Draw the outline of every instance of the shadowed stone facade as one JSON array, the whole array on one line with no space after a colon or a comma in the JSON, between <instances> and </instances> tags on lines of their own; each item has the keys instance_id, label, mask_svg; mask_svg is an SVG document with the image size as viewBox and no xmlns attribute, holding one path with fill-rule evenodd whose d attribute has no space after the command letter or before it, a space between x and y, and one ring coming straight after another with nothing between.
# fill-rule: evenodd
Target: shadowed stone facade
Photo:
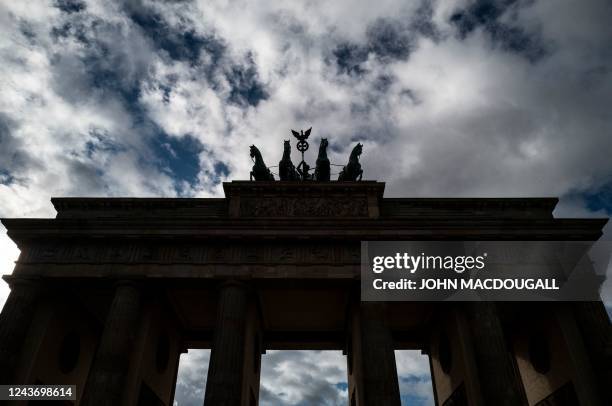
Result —
<instances>
[{"instance_id":1,"label":"shadowed stone facade","mask_svg":"<svg viewBox=\"0 0 612 406\"><path fill-rule=\"evenodd\" d=\"M12 275L4 277L12 289L0 318L0 383L76 384L78 405L172 405L180 354L190 348L212 348L204 405L250 406L258 404L261 354L270 349L342 349L347 359L350 405L400 405L394 349L419 349L429 354L436 401L438 405L612 405L612 340L610 324L602 303L437 303L415 302L366 303L359 300L360 242L367 240L598 240L606 219L556 219L551 215L558 199L548 198L437 199L383 198L383 182L239 182L224 183L226 197L213 199L109 198L53 198L57 214L55 219L2 219L8 233L22 251Z\"/></svg>"}]
</instances>

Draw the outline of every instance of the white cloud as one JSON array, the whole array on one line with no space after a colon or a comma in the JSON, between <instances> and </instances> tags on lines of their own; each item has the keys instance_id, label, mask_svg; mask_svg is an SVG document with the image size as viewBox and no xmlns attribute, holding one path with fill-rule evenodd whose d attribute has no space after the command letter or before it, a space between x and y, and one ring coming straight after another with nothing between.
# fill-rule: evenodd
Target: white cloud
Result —
<instances>
[{"instance_id":1,"label":"white cloud","mask_svg":"<svg viewBox=\"0 0 612 406\"><path fill-rule=\"evenodd\" d=\"M346 358L340 351L268 351L262 358L262 363L260 391L260 401L262 405L271 406L281 403L288 405L334 405L346 404L347 400L346 386L340 386L347 383Z\"/></svg>"},{"instance_id":2,"label":"white cloud","mask_svg":"<svg viewBox=\"0 0 612 406\"><path fill-rule=\"evenodd\" d=\"M189 352L181 355L179 363L179 367L174 404L176 406L202 406L204 399L204 395L206 384L207 373L210 356L210 350L201 350L191 349Z\"/></svg>"},{"instance_id":3,"label":"white cloud","mask_svg":"<svg viewBox=\"0 0 612 406\"><path fill-rule=\"evenodd\" d=\"M404 396L409 396L420 399L420 405L434 405L433 390L430 374L429 357L415 350L396 350L395 352L397 371L399 377L400 393Z\"/></svg>"}]
</instances>

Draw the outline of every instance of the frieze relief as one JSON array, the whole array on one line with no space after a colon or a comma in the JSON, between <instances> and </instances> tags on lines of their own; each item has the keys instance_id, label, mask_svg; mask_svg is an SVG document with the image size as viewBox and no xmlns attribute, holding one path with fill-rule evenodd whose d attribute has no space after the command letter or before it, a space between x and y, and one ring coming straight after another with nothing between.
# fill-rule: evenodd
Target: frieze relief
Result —
<instances>
[{"instance_id":1,"label":"frieze relief","mask_svg":"<svg viewBox=\"0 0 612 406\"><path fill-rule=\"evenodd\" d=\"M67 245L36 245L24 248L19 259L20 263L106 264L110 263L125 264L204 264L298 264L302 265L317 264L357 264L360 260L360 244L314 244L265 244L183 245L153 245L134 244L118 245L73 244Z\"/></svg>"},{"instance_id":2,"label":"frieze relief","mask_svg":"<svg viewBox=\"0 0 612 406\"><path fill-rule=\"evenodd\" d=\"M366 197L297 197L245 197L241 198L240 207L240 212L241 216L250 217L368 217L368 206Z\"/></svg>"}]
</instances>

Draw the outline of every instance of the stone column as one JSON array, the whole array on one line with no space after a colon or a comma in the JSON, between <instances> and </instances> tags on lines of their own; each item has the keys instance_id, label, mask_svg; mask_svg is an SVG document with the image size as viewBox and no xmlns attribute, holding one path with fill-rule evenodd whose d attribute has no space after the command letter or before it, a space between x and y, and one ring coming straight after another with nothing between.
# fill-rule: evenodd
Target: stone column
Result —
<instances>
[{"instance_id":1,"label":"stone column","mask_svg":"<svg viewBox=\"0 0 612 406\"><path fill-rule=\"evenodd\" d=\"M176 388L178 377L178 372L180 361L180 356L184 353L188 353L187 349L185 349L183 344L181 344L181 349L176 353L176 357L174 361L175 363L173 373L173 378L171 394L170 398L170 402L173 403L175 398Z\"/></svg>"},{"instance_id":2,"label":"stone column","mask_svg":"<svg viewBox=\"0 0 612 406\"><path fill-rule=\"evenodd\" d=\"M23 382L15 382L17 369L18 369L23 344L26 340L29 328L35 314L41 291L40 283L36 280L18 279L10 279L11 291L4 306L0 315L0 366L0 384L20 384Z\"/></svg>"},{"instance_id":3,"label":"stone column","mask_svg":"<svg viewBox=\"0 0 612 406\"><path fill-rule=\"evenodd\" d=\"M401 404L393 340L385 319L385 303L357 303L353 305L347 360L349 364L349 404L364 405L376 405L397 406Z\"/></svg>"},{"instance_id":4,"label":"stone column","mask_svg":"<svg viewBox=\"0 0 612 406\"><path fill-rule=\"evenodd\" d=\"M237 282L226 282L221 287L219 292L217 316L208 372L204 402L204 406L238 406L242 404L244 398L243 389L245 366L246 333L248 318L248 291L246 286Z\"/></svg>"},{"instance_id":5,"label":"stone column","mask_svg":"<svg viewBox=\"0 0 612 406\"><path fill-rule=\"evenodd\" d=\"M573 373L573 384L580 403L595 406L604 404L600 395L598 385L597 379L582 336L571 309L571 304L559 303L555 308L554 312L563 338L568 348L568 354L571 361Z\"/></svg>"},{"instance_id":6,"label":"stone column","mask_svg":"<svg viewBox=\"0 0 612 406\"><path fill-rule=\"evenodd\" d=\"M604 305L601 301L596 302L577 302L572 304L574 311L576 323L580 332L594 372L599 389L600 395L605 404L612 404L612 373L612 326Z\"/></svg>"},{"instance_id":7,"label":"stone column","mask_svg":"<svg viewBox=\"0 0 612 406\"><path fill-rule=\"evenodd\" d=\"M466 304L466 315L471 335L478 378L485 405L511 406L526 405L527 402L519 372L514 363L513 357L508 347L504 333L502 324L497 311L497 305L493 302L471 302Z\"/></svg>"},{"instance_id":8,"label":"stone column","mask_svg":"<svg viewBox=\"0 0 612 406\"><path fill-rule=\"evenodd\" d=\"M141 305L141 294L138 288L128 281L123 281L117 284L115 293L105 324L101 339L85 386L82 400L80 404L84 406L103 405L120 405L125 404L124 390L127 381L130 359L139 324Z\"/></svg>"}]
</instances>

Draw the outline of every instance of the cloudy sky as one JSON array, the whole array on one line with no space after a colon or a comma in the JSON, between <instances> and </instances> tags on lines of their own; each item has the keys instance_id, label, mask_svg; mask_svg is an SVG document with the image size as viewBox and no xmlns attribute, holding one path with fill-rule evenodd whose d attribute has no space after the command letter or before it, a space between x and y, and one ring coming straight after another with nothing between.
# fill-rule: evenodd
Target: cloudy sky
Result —
<instances>
[{"instance_id":1,"label":"cloudy sky","mask_svg":"<svg viewBox=\"0 0 612 406\"><path fill-rule=\"evenodd\" d=\"M362 159L366 178L387 181L387 196L560 196L557 217L608 216L612 208L612 3L608 0L404 1L400 0L220 1L185 1L0 0L0 217L53 217L50 196L220 196L222 181L249 178L248 145L258 144L268 165L276 165L282 153L282 140L290 138L290 130L312 127L315 146L320 136L330 139L330 161L341 164L356 141L365 144ZM338 353L271 353L264 357L262 396L271 405L312 405L318 393L331 404L345 402L343 359ZM182 361L179 405L193 405L209 353L193 352ZM399 354L403 387L428 404L426 363L416 353ZM0 272L9 273L18 251L0 228ZM0 305L8 291L0 287ZM605 300L612 298L608 284Z\"/></svg>"}]
</instances>

